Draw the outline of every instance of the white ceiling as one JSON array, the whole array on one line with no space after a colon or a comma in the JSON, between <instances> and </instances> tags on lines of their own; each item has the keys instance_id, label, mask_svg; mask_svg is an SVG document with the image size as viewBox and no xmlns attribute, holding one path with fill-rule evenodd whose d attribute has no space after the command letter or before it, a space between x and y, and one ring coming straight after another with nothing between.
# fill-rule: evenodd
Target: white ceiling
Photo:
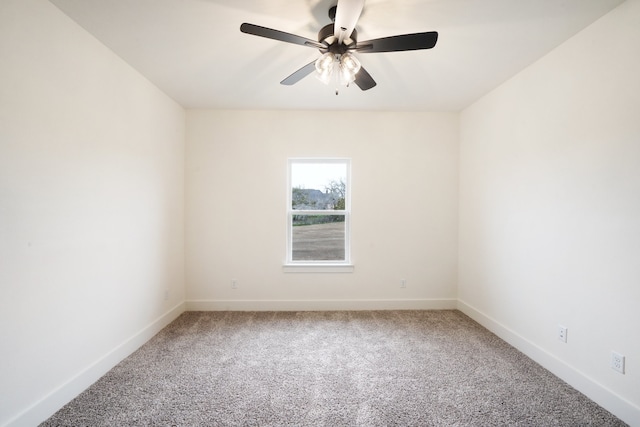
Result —
<instances>
[{"instance_id":1,"label":"white ceiling","mask_svg":"<svg viewBox=\"0 0 640 427\"><path fill-rule=\"evenodd\" d=\"M240 23L247 22L315 39L320 28L330 22L327 11L337 0L49 0L185 108L260 109L404 110L459 111L542 56L621 3L624 0L367 0L357 27L359 40L434 30L439 32L438 44L431 50L384 53L358 54L359 59L379 85L364 93L355 85L342 89L337 97L333 87L326 86L310 75L292 87L280 85L281 80L319 55L318 50L240 33Z\"/></svg>"}]
</instances>

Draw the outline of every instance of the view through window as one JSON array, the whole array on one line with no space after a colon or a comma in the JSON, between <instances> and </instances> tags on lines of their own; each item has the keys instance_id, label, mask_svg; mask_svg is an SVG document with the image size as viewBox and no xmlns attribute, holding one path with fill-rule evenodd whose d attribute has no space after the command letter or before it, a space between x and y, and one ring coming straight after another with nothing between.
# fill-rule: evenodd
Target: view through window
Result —
<instances>
[{"instance_id":1,"label":"view through window","mask_svg":"<svg viewBox=\"0 0 640 427\"><path fill-rule=\"evenodd\" d=\"M349 181L350 163L348 159L291 159L289 163L289 230L288 261L310 263L349 263L349 221L350 207Z\"/></svg>"}]
</instances>

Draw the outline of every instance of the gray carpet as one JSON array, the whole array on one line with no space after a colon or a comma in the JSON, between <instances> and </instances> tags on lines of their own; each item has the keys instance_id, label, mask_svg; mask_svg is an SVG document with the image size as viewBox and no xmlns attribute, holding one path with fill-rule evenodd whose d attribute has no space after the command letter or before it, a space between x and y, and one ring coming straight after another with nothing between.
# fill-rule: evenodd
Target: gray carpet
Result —
<instances>
[{"instance_id":1,"label":"gray carpet","mask_svg":"<svg viewBox=\"0 0 640 427\"><path fill-rule=\"evenodd\" d=\"M342 312L187 312L45 422L43 426L433 426L620 426L625 424L491 333L458 311L346 311Z\"/></svg>"}]
</instances>

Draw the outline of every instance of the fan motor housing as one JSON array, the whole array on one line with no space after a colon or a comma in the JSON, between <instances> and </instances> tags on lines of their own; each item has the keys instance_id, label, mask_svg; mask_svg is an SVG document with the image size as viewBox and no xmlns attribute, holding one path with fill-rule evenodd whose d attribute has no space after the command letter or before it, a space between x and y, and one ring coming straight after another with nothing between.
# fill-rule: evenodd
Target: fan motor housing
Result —
<instances>
[{"instance_id":1,"label":"fan motor housing","mask_svg":"<svg viewBox=\"0 0 640 427\"><path fill-rule=\"evenodd\" d=\"M318 36L318 41L321 43L326 43L328 46L328 51L337 54L343 54L348 51L350 47L354 46L357 42L357 31L354 29L349 39L349 43L340 44L336 42L339 41L335 38L334 23L325 26L319 31Z\"/></svg>"}]
</instances>

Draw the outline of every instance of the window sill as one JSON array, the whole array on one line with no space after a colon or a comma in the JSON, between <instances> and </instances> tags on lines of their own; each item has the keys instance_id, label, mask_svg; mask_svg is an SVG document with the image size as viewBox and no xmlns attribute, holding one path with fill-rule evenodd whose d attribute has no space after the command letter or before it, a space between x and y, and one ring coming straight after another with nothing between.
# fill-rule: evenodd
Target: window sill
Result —
<instances>
[{"instance_id":1,"label":"window sill","mask_svg":"<svg viewBox=\"0 0 640 427\"><path fill-rule=\"evenodd\" d=\"M283 272L286 273L353 273L355 268L354 264L284 264L283 267Z\"/></svg>"}]
</instances>

